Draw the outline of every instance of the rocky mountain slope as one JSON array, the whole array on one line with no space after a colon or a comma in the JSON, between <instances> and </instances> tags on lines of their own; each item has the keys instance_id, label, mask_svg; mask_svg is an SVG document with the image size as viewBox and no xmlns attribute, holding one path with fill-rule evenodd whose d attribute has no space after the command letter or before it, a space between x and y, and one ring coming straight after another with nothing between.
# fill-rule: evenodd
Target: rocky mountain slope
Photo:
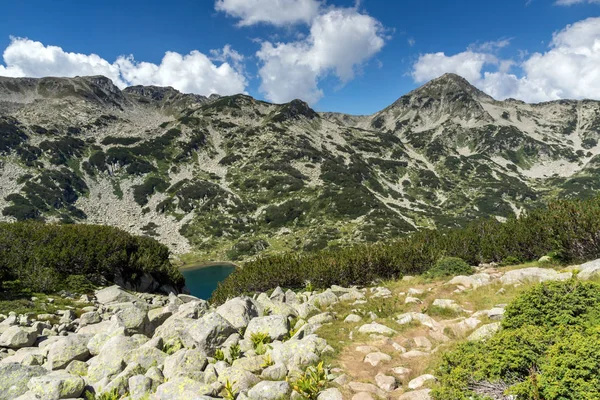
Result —
<instances>
[{"instance_id":1,"label":"rocky mountain slope","mask_svg":"<svg viewBox=\"0 0 600 400\"><path fill-rule=\"evenodd\" d=\"M406 95L381 112L368 117L316 112L299 100L277 106L242 95L225 97L182 94L171 88L131 87L121 91L104 77L22 79L0 78L0 206L3 220L37 219L114 225L134 233L154 236L177 253L190 253L206 259L239 259L265 251L314 250L363 240L370 241L385 239L423 227L444 227L460 225L479 217L507 218L550 198L591 197L600 187L600 102L587 100L526 104L517 100L496 101L456 75L445 75Z\"/></svg>"}]
</instances>

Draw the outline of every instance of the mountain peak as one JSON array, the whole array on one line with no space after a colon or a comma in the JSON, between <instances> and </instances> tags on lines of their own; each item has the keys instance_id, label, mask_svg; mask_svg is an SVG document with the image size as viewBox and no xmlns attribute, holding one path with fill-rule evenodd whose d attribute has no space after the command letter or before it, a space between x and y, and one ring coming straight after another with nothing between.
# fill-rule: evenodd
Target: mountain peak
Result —
<instances>
[{"instance_id":1,"label":"mountain peak","mask_svg":"<svg viewBox=\"0 0 600 400\"><path fill-rule=\"evenodd\" d=\"M410 93L419 93L434 97L445 97L449 94L455 96L461 94L466 94L478 99L493 100L493 98L477 88L466 79L459 75L452 73L447 73L434 79Z\"/></svg>"}]
</instances>

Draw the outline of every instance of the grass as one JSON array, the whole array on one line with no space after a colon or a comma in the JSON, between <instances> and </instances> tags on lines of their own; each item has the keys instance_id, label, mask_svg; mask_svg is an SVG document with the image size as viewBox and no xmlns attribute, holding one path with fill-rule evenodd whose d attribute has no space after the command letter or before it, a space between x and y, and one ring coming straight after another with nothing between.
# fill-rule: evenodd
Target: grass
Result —
<instances>
[{"instance_id":1,"label":"grass","mask_svg":"<svg viewBox=\"0 0 600 400\"><path fill-rule=\"evenodd\" d=\"M10 311L20 314L53 314L57 311L66 309L69 307L73 307L79 316L80 310L84 304L73 300L66 299L57 294L50 294L36 293L26 290L11 290L7 291L0 291L0 314L8 315ZM54 299L53 303L48 303L49 299ZM38 298L33 301L32 298Z\"/></svg>"},{"instance_id":2,"label":"grass","mask_svg":"<svg viewBox=\"0 0 600 400\"><path fill-rule=\"evenodd\" d=\"M452 299L463 308L471 311L488 310L499 304L506 304L534 284L524 284L517 287L501 285L495 282L490 285L455 293L456 286L445 284L452 278L433 279L417 276L408 281L399 280L382 282L378 286L387 287L392 293L392 297L385 299L372 297L368 290L367 295L368 303L360 305L352 305L352 302L340 302L326 309L338 315L336 320L319 328L317 333L335 350L322 356L325 365L346 370L351 363L348 358L355 353L355 346L372 343L373 339L367 335L358 333L358 328L364 324L372 322L367 313L372 312L378 315L376 322L396 330L398 334L389 338L400 343L416 336L427 336L428 329L415 322L399 326L395 320L398 315L408 312L424 312L438 320L450 320L468 315L456 311L430 306L435 299ZM439 364L444 353L450 351L465 339L458 337L448 328L444 333L451 339L448 343L442 343L430 338L434 347L439 349L428 357L405 360L399 358L399 353L389 345L376 345L384 352L394 357L393 362L381 364L383 370L398 366L410 368L413 372L401 380L404 387L413 378L428 373L434 373ZM503 267L498 267L499 271L506 272L512 270L533 267L541 267L562 270L562 266L555 264L541 264L537 262ZM424 304L404 304L402 293L407 293L409 288L418 288L426 290L422 295L417 295ZM344 323L345 317L352 313L362 315L363 321L356 323ZM373 379L357 376L353 379L370 383L375 383ZM493 322L484 316L479 318L482 325ZM363 369L371 367L365 367L361 360L355 362ZM504 290L498 293L503 286Z\"/></svg>"}]
</instances>

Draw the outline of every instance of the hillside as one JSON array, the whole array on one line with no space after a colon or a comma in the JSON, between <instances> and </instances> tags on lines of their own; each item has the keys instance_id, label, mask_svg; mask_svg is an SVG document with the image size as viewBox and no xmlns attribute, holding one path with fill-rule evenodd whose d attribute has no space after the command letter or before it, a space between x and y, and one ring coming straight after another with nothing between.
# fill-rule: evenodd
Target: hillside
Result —
<instances>
[{"instance_id":1,"label":"hillside","mask_svg":"<svg viewBox=\"0 0 600 400\"><path fill-rule=\"evenodd\" d=\"M238 259L259 253L286 250L314 250L362 241L377 241L421 228L457 226L479 217L494 216L503 219L553 198L589 197L600 188L600 102L587 100L526 104L517 100L496 101L456 75L445 75L398 99L393 105L371 116L352 116L333 113L318 113L299 100L280 105L259 101L245 95L207 97L180 93L171 88L133 86L122 91L105 77L18 79L0 77L0 204L2 220L39 219L112 225L133 233L153 236L179 254L188 253L207 259Z\"/></svg>"}]
</instances>

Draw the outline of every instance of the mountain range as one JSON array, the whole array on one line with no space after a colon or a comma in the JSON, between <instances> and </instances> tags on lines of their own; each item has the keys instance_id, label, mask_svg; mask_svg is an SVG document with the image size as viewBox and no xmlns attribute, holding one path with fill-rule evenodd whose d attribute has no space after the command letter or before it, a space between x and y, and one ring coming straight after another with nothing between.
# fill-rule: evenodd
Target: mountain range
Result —
<instances>
[{"instance_id":1,"label":"mountain range","mask_svg":"<svg viewBox=\"0 0 600 400\"><path fill-rule=\"evenodd\" d=\"M133 233L152 236L170 247L174 253L200 259L239 260L262 253L288 250L307 251L396 237L423 228L459 226L481 217L509 218L554 198L581 198L593 196L600 187L600 102L562 100L532 105L513 99L498 102L457 75L446 74L399 98L395 103L374 115L362 116L316 112L299 99L285 104L271 104L242 94L228 97L185 94L169 87L135 86L121 90L103 76L67 78L0 78L0 220L43 220L50 222L109 224Z\"/></svg>"}]
</instances>

